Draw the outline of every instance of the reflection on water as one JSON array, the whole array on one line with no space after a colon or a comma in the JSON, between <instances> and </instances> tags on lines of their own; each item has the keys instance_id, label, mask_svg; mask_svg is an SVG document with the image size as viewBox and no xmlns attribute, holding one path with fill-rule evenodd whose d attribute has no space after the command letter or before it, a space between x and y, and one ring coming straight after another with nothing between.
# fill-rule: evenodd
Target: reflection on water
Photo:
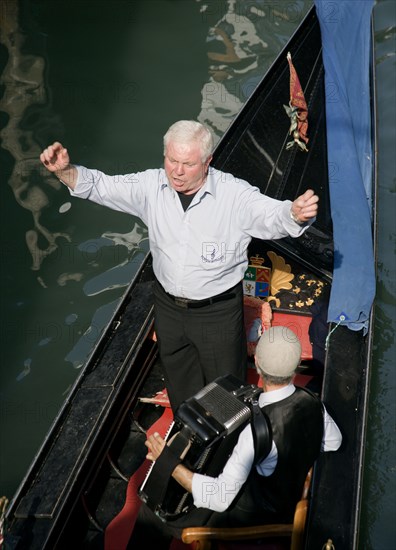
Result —
<instances>
[{"instance_id":1,"label":"reflection on water","mask_svg":"<svg viewBox=\"0 0 396 550\"><path fill-rule=\"evenodd\" d=\"M0 83L4 88L2 103L2 110L8 115L7 125L1 130L2 145L12 156L15 162L9 182L16 201L23 208L31 212L32 216L33 227L26 231L26 244L32 256L32 269L38 271L45 257L54 252L57 247L57 239L62 237L70 241L70 236L62 232L52 232L41 224L40 219L43 209L49 206L49 200L45 188L47 184L59 191L61 184L57 179L41 170L37 164L37 158L41 151L38 145L32 137L32 132L24 129L22 123L24 115L29 107L33 104L47 103L47 99L43 95L43 88L45 64L43 58L33 55L23 53L25 37L20 31L18 25L18 3L7 1L3 6L6 16L4 20L6 24L3 29L2 42L7 49L10 60L5 67ZM39 246L39 236L44 239L46 246Z\"/></svg>"},{"instance_id":2,"label":"reflection on water","mask_svg":"<svg viewBox=\"0 0 396 550\"><path fill-rule=\"evenodd\" d=\"M48 34L40 31L39 19L55 15L52 4L44 1L35 3L6 0L0 6L1 30L1 92L2 190L7 182L12 194L5 195L7 201L2 220L2 319L1 335L0 492L12 496L76 375L75 369L82 367L119 303L124 291L139 267L148 248L147 231L141 222L130 217L112 225L111 217L101 217L103 227L97 222L102 212L97 208L85 215L75 201L68 200L68 193L57 179L41 166L38 158L44 144L64 134L63 112L55 111L53 103L57 91L65 94L62 85L56 90L48 86L48 75L55 66L49 65ZM58 3L58 8L80 8L66 3ZM77 66L76 60L70 56L67 65ZM21 21L28 21L28 27L21 28ZM129 13L131 8L124 3Z\"/></svg>"},{"instance_id":3,"label":"reflection on water","mask_svg":"<svg viewBox=\"0 0 396 550\"><path fill-rule=\"evenodd\" d=\"M222 2L207 2L202 1L201 12L211 24L207 38L207 54L209 62L209 78L202 88L202 102L198 120L211 128L216 142L220 139L246 100L252 93L272 61L310 6L311 2L286 2L271 3L262 1L252 2L237 2L233 0Z\"/></svg>"}]
</instances>

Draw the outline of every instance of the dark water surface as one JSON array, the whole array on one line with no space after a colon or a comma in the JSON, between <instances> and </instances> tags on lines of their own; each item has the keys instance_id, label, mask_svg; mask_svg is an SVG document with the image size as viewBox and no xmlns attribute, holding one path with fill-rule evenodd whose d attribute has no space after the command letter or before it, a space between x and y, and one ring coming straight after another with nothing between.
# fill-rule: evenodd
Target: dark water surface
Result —
<instances>
[{"instance_id":1,"label":"dark water surface","mask_svg":"<svg viewBox=\"0 0 396 550\"><path fill-rule=\"evenodd\" d=\"M396 262L395 258L396 228L396 168L395 153L396 97L396 42L395 38L396 18L396 3L392 0L382 0L377 3L374 9L374 14L378 137L377 244L377 288L375 305L374 343L373 350L367 438L365 452L365 467L363 483L363 497L359 539L359 549L390 550L396 548L396 436L396 348L395 344L396 324L395 306L396 302Z\"/></svg>"},{"instance_id":2,"label":"dark water surface","mask_svg":"<svg viewBox=\"0 0 396 550\"><path fill-rule=\"evenodd\" d=\"M110 318L148 248L147 231L139 220L69 196L68 191L42 169L37 159L41 149L57 139L67 147L73 161L114 174L136 171L162 165L162 136L173 121L184 118L198 119L210 125L219 139L312 3L307 1L145 0L14 0L1 2L1 152L1 317L0 495L13 495L69 390ZM392 549L396 538L393 517L395 506L395 279L395 161L394 150L395 106L395 2L382 0L375 7L379 148L378 286L373 363L360 548Z\"/></svg>"}]
</instances>

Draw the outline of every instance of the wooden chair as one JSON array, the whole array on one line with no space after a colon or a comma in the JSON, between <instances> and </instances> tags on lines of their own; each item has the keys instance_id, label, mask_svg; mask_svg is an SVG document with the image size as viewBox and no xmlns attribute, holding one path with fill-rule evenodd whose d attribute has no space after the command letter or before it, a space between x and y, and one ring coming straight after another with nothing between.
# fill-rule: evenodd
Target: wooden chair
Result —
<instances>
[{"instance_id":1,"label":"wooden chair","mask_svg":"<svg viewBox=\"0 0 396 550\"><path fill-rule=\"evenodd\" d=\"M301 499L296 506L293 523L287 524L274 524L253 526L238 528L192 527L183 529L182 534L182 541L187 544L194 543L193 550L212 550L212 541L245 541L255 539L265 539L278 540L284 544L289 538L290 542L290 550L302 550L303 548L305 526L309 502L309 492L312 474L312 467L308 473L305 482ZM263 542L263 548L265 548L265 542ZM257 546L257 550L261 547Z\"/></svg>"}]
</instances>

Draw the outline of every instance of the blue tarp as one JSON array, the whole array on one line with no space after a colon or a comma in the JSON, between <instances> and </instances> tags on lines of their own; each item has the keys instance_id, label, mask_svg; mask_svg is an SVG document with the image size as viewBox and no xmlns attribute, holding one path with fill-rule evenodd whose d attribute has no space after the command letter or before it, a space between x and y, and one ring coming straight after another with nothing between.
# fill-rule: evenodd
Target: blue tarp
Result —
<instances>
[{"instance_id":1,"label":"blue tarp","mask_svg":"<svg viewBox=\"0 0 396 550\"><path fill-rule=\"evenodd\" d=\"M374 2L370 0L314 0L321 29L325 74L327 134L331 209L335 250L333 280L327 321L346 325L353 330L367 329L369 317L375 293L375 273L372 228L372 196L373 162L370 93L371 37L371 14Z\"/></svg>"}]
</instances>

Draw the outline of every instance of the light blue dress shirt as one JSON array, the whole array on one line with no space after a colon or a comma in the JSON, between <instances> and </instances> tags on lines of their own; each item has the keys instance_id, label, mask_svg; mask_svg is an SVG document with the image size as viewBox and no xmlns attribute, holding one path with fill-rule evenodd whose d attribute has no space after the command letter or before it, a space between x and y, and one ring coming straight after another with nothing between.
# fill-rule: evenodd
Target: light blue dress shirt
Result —
<instances>
[{"instance_id":1,"label":"light blue dress shirt","mask_svg":"<svg viewBox=\"0 0 396 550\"><path fill-rule=\"evenodd\" d=\"M151 169L133 174L110 176L99 171L77 166L78 178L75 190L70 192L74 196L91 200L99 204L139 217L148 228L154 273L165 290L172 295L194 299L204 299L224 292L242 280L248 263L247 249L252 237L269 240L282 238L286 236L299 237L310 224L298 225L290 217L291 201L279 201L261 194L259 189L240 179L210 167L206 181L194 197L189 207L184 211L177 193L170 187L164 169Z\"/></svg>"}]
</instances>

